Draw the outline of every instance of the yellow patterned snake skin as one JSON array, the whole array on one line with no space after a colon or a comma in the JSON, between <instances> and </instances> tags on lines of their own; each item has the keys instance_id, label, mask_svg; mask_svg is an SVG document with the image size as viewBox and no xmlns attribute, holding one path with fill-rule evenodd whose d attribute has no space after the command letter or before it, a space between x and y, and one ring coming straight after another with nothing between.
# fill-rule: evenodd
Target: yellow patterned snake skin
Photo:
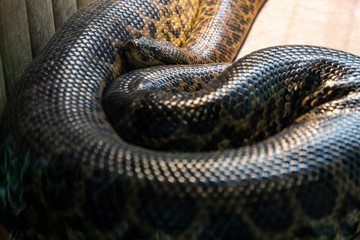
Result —
<instances>
[{"instance_id":1,"label":"yellow patterned snake skin","mask_svg":"<svg viewBox=\"0 0 360 240\"><path fill-rule=\"evenodd\" d=\"M1 122L0 163L0 223L17 239L91 239L113 240L117 239L230 240L356 239L360 231L360 57L344 52L315 46L281 46L259 50L231 63L242 44L264 0L98 0L81 9L60 28L41 53L26 70L18 84L12 91L5 115Z\"/></svg>"}]
</instances>

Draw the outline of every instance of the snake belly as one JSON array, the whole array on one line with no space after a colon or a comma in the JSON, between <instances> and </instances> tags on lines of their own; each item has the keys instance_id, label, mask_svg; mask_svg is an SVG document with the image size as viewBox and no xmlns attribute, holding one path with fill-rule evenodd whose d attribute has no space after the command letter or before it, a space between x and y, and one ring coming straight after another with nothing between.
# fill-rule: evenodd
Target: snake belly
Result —
<instances>
[{"instance_id":1,"label":"snake belly","mask_svg":"<svg viewBox=\"0 0 360 240\"><path fill-rule=\"evenodd\" d=\"M128 1L100 0L78 11L53 37L42 52L27 69L13 92L1 129L3 140L0 178L2 185L0 222L15 234L15 227L19 229L17 238L22 239L354 239L360 231L360 108L359 92L360 60L357 56L325 48L308 46L284 46L259 50L231 64L215 63L232 61L263 1L132 0ZM142 69L127 73L127 63L122 53L124 42L143 36L169 41L185 56L191 56L186 63L210 63L214 64L170 66ZM145 140L144 146L130 144L141 142L149 132L156 135ZM199 152L189 152L195 144L195 139L199 139ZM185 146L187 148L169 152L173 145ZM160 139L159 148L150 149L155 139ZM126 116L124 121L117 117L110 116L110 112ZM196 80L196 84L184 84L190 76ZM180 134L180 140L173 140L172 135ZM170 139L170 145L161 143Z\"/></svg>"}]
</instances>

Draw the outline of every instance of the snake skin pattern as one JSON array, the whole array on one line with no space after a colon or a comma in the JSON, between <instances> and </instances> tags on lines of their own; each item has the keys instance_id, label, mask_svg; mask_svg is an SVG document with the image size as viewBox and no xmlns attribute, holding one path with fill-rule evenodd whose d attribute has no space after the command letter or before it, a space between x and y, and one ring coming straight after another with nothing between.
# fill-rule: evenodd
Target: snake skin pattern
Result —
<instances>
[{"instance_id":1,"label":"snake skin pattern","mask_svg":"<svg viewBox=\"0 0 360 240\"><path fill-rule=\"evenodd\" d=\"M1 128L2 138L0 172L0 222L20 239L276 239L355 239L360 230L360 58L351 54L319 47L305 46L284 46L259 50L231 64L227 63L234 58L263 2L259 0L131 0L127 1L99 0L81 9L55 34L43 51L27 69L12 95ZM130 62L153 65L167 62L195 64L191 65L158 66L129 72ZM142 40L151 42L145 48L141 43L138 52L134 50Z\"/></svg>"}]
</instances>

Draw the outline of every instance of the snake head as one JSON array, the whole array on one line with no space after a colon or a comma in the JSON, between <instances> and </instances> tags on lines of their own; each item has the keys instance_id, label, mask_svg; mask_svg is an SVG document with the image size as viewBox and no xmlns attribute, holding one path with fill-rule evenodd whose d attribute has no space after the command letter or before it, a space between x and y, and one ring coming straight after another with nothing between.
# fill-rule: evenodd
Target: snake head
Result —
<instances>
[{"instance_id":1,"label":"snake head","mask_svg":"<svg viewBox=\"0 0 360 240\"><path fill-rule=\"evenodd\" d=\"M128 70L131 70L148 67L159 65L184 64L188 64L190 60L189 59L189 53L185 50L176 46L171 43L166 41L149 38L145 36L141 36L141 37L129 40L123 46L123 51L126 64Z\"/></svg>"}]
</instances>

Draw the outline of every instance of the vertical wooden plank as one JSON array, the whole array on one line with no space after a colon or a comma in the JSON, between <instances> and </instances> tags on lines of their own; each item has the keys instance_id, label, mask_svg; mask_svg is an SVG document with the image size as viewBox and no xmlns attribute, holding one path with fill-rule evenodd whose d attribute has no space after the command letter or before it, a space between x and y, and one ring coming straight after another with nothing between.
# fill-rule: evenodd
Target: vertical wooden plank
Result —
<instances>
[{"instance_id":1,"label":"vertical wooden plank","mask_svg":"<svg viewBox=\"0 0 360 240\"><path fill-rule=\"evenodd\" d=\"M55 31L54 18L53 19L52 0L26 0L26 4L28 17L30 36L31 38L31 42L32 54L34 58L48 41Z\"/></svg>"},{"instance_id":2,"label":"vertical wooden plank","mask_svg":"<svg viewBox=\"0 0 360 240\"><path fill-rule=\"evenodd\" d=\"M77 9L77 5L76 0L52 0L53 12L54 15L55 29L58 29L71 15L75 13Z\"/></svg>"},{"instance_id":3,"label":"vertical wooden plank","mask_svg":"<svg viewBox=\"0 0 360 240\"><path fill-rule=\"evenodd\" d=\"M95 1L93 0L77 0L77 8L80 8L91 2Z\"/></svg>"},{"instance_id":4,"label":"vertical wooden plank","mask_svg":"<svg viewBox=\"0 0 360 240\"><path fill-rule=\"evenodd\" d=\"M25 1L21 0L0 0L0 55L2 56L4 77L7 91L12 87L15 82L19 77L27 65L31 62L32 58L30 38Z\"/></svg>"},{"instance_id":5,"label":"vertical wooden plank","mask_svg":"<svg viewBox=\"0 0 360 240\"><path fill-rule=\"evenodd\" d=\"M7 99L6 98L6 92L4 79L3 72L1 56L0 57L0 123L1 121L2 116L6 103Z\"/></svg>"}]
</instances>

